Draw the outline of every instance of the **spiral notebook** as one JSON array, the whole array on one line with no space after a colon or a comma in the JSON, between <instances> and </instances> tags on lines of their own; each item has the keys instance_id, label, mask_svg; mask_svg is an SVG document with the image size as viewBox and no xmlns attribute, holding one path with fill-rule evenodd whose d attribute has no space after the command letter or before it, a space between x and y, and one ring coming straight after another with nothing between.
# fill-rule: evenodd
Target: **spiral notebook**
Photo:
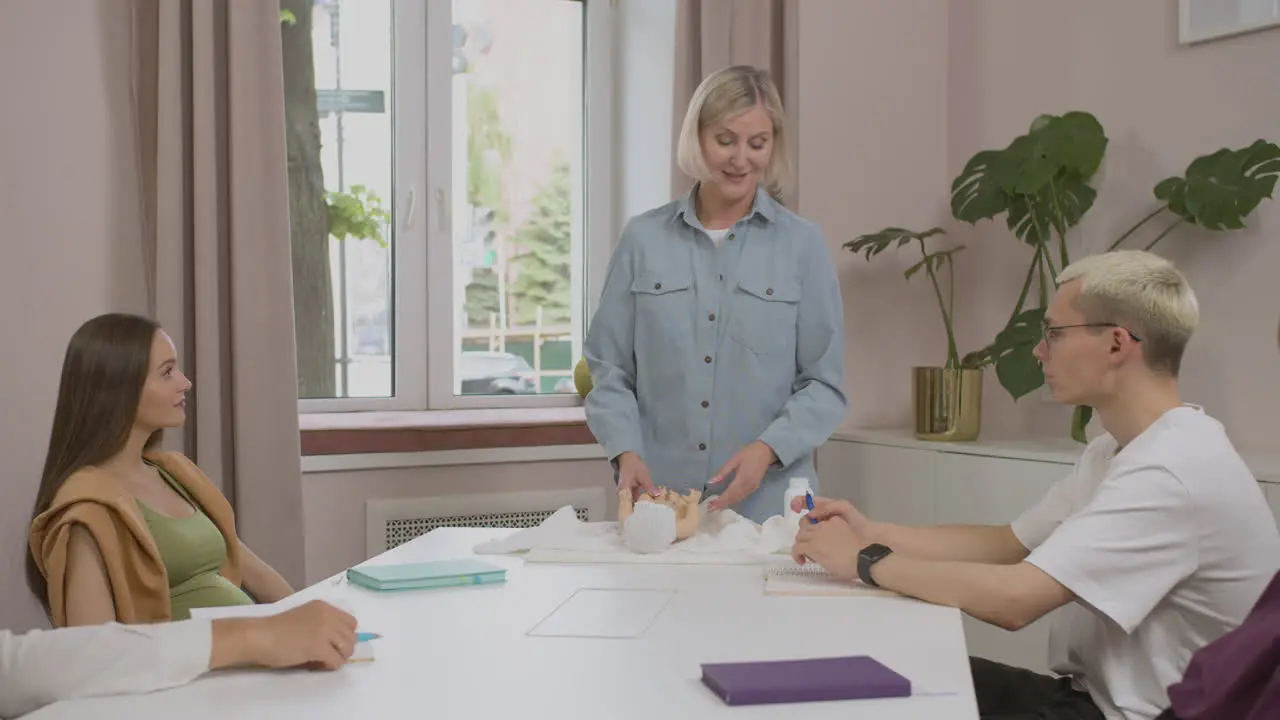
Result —
<instances>
[{"instance_id":1,"label":"spiral notebook","mask_svg":"<svg viewBox=\"0 0 1280 720\"><path fill-rule=\"evenodd\" d=\"M817 564L773 566L767 569L765 578L764 591L765 595L808 596L897 596L895 592L870 586L858 580L847 580L834 577Z\"/></svg>"}]
</instances>

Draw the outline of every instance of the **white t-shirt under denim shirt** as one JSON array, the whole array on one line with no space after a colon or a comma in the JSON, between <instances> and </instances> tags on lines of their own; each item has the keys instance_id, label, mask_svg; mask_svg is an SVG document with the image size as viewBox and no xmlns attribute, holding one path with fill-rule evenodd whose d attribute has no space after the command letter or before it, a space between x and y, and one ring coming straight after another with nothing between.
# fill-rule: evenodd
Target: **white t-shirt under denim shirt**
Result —
<instances>
[{"instance_id":1,"label":"white t-shirt under denim shirt","mask_svg":"<svg viewBox=\"0 0 1280 720\"><path fill-rule=\"evenodd\" d=\"M1109 718L1151 719L1168 706L1166 687L1180 680L1193 652L1240 624L1280 565L1280 535L1257 481L1229 441L1221 424L1192 405L1171 409L1118 453L1116 439L1106 434L1090 443L1070 475L1012 524L1013 532L1031 552L1027 560L1070 589L1079 599L1061 609L1052 626L1049 644L1049 666L1056 673L1073 677Z\"/></svg>"}]
</instances>

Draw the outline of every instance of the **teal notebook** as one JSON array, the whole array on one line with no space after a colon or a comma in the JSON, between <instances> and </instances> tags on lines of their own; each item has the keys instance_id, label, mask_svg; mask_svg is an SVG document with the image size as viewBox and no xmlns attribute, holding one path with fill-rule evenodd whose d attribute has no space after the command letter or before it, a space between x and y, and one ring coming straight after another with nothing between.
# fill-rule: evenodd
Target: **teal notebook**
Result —
<instances>
[{"instance_id":1,"label":"teal notebook","mask_svg":"<svg viewBox=\"0 0 1280 720\"><path fill-rule=\"evenodd\" d=\"M350 582L371 589L381 591L433 588L500 583L505 581L506 569L473 559L368 566L352 568L347 571L347 578Z\"/></svg>"}]
</instances>

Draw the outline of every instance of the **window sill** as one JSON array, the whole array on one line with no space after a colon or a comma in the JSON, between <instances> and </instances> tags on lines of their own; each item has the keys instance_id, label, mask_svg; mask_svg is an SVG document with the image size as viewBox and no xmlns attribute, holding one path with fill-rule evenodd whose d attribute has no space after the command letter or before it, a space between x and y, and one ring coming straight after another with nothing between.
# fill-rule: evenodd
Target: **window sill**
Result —
<instances>
[{"instance_id":1,"label":"window sill","mask_svg":"<svg viewBox=\"0 0 1280 720\"><path fill-rule=\"evenodd\" d=\"M428 452L552 446L593 445L597 443L586 424L584 411L580 406L563 408L481 409L431 411L379 411L336 413L306 413L299 416L302 456Z\"/></svg>"}]
</instances>

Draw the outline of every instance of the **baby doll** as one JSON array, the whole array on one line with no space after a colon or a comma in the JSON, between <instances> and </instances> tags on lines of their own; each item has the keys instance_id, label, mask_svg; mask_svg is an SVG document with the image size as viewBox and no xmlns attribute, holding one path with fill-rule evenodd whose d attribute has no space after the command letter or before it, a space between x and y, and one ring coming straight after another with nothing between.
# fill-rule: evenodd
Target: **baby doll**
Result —
<instances>
[{"instance_id":1,"label":"baby doll","mask_svg":"<svg viewBox=\"0 0 1280 720\"><path fill-rule=\"evenodd\" d=\"M619 490L619 502L618 521L624 541L631 550L644 553L661 551L673 543L686 539L696 533L700 522L700 503L701 491L694 489L683 495L666 488L659 488L657 495L642 494L634 501L631 489Z\"/></svg>"}]
</instances>

